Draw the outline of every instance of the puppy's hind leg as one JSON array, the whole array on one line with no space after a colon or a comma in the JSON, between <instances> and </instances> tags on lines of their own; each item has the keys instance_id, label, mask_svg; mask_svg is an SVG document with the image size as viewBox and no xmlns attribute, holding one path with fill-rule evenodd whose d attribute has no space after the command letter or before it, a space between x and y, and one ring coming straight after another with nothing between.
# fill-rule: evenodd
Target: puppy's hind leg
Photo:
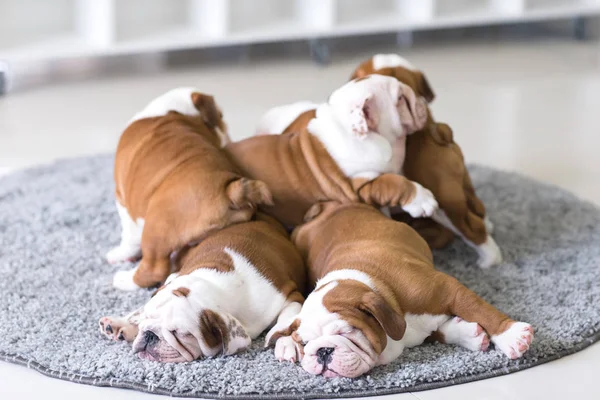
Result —
<instances>
[{"instance_id":1,"label":"puppy's hind leg","mask_svg":"<svg viewBox=\"0 0 600 400\"><path fill-rule=\"evenodd\" d=\"M106 254L107 261L112 264L123 262L131 262L141 258L141 239L143 227L143 220L139 220L139 224L134 221L130 216L126 208L116 201L116 205L121 224L121 241L119 245L111 250Z\"/></svg>"},{"instance_id":2,"label":"puppy's hind leg","mask_svg":"<svg viewBox=\"0 0 600 400\"><path fill-rule=\"evenodd\" d=\"M502 263L502 254L499 247L493 238L489 233L485 233L483 241L477 239L477 243L471 239L465 236L463 232L469 231L468 227L464 226L459 229L442 209L439 209L433 214L432 219L442 225L454 232L457 235L462 238L464 242L475 250L479 256L478 263L479 267L484 268L488 268ZM487 229L484 220L481 220L482 228ZM475 215L469 215L467 217L472 217Z\"/></svg>"},{"instance_id":3,"label":"puppy's hind leg","mask_svg":"<svg viewBox=\"0 0 600 400\"><path fill-rule=\"evenodd\" d=\"M511 359L515 359L521 357L525 351L527 351L533 339L533 329L531 325L523 322L514 321L477 295L473 292L462 285L456 279L449 276L445 276L445 280L444 289L447 290L444 297L451 300L446 313L457 316L467 321L478 323L490 336L491 342Z\"/></svg>"}]
</instances>

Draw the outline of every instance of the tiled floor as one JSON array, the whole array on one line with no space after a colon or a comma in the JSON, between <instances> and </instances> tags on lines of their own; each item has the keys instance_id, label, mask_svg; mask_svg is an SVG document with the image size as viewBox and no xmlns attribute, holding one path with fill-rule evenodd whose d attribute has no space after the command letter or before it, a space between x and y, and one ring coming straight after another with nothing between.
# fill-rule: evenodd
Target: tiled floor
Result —
<instances>
[{"instance_id":1,"label":"tiled floor","mask_svg":"<svg viewBox=\"0 0 600 400\"><path fill-rule=\"evenodd\" d=\"M437 120L449 122L468 160L522 173L567 189L590 201L600 204L600 129L597 112L600 108L599 44L558 40L502 41L488 40L416 46L403 52L413 63L425 70L438 95L433 107ZM252 133L254 123L261 113L270 106L302 99L322 101L330 91L345 81L354 65L370 53L364 52L350 56L340 56L327 68L316 67L308 59L292 57L285 60L244 63L230 62L223 65L173 71L151 76L131 76L46 87L10 95L0 100L0 174L10 169L48 162L57 158L112 151L126 121L151 98L172 87L193 85L215 94L230 125L232 136L242 138ZM563 398L599 399L600 391L596 376L600 360L600 344L570 357L508 376L431 391L392 396L386 398L452 399ZM0 398L34 399L51 393L64 399L137 399L151 396L120 390L90 387L52 380L20 367L0 363ZM389 47L376 50L396 51Z\"/></svg>"}]
</instances>

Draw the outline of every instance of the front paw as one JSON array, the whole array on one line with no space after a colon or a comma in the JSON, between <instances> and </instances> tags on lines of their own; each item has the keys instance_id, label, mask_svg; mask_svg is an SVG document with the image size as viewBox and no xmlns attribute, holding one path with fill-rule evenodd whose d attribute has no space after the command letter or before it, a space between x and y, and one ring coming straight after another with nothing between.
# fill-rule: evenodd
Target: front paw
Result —
<instances>
[{"instance_id":1,"label":"front paw","mask_svg":"<svg viewBox=\"0 0 600 400\"><path fill-rule=\"evenodd\" d=\"M431 217L438 208L438 203L431 191L425 188L421 185L415 182L413 182L415 186L415 194L412 200L401 208L411 216L411 217L416 218Z\"/></svg>"},{"instance_id":2,"label":"front paw","mask_svg":"<svg viewBox=\"0 0 600 400\"><path fill-rule=\"evenodd\" d=\"M99 329L101 334L111 340L120 341L132 342L137 334L137 330L134 325L133 325L123 318L111 317L102 317L99 321Z\"/></svg>"},{"instance_id":3,"label":"front paw","mask_svg":"<svg viewBox=\"0 0 600 400\"><path fill-rule=\"evenodd\" d=\"M504 332L498 335L492 336L491 340L497 348L498 348L511 359L516 359L520 357L528 350L533 338L533 327L529 324L522 322L513 322L513 324Z\"/></svg>"},{"instance_id":4,"label":"front paw","mask_svg":"<svg viewBox=\"0 0 600 400\"><path fill-rule=\"evenodd\" d=\"M302 357L301 356L302 353L300 349L298 344L293 340L291 336L284 336L277 339L274 352L276 358L280 361L286 361L294 363L297 361L301 361Z\"/></svg>"},{"instance_id":5,"label":"front paw","mask_svg":"<svg viewBox=\"0 0 600 400\"><path fill-rule=\"evenodd\" d=\"M141 288L134 282L133 278L138 268L134 268L134 269L116 272L113 279L113 286L118 289L126 291L133 291Z\"/></svg>"}]
</instances>

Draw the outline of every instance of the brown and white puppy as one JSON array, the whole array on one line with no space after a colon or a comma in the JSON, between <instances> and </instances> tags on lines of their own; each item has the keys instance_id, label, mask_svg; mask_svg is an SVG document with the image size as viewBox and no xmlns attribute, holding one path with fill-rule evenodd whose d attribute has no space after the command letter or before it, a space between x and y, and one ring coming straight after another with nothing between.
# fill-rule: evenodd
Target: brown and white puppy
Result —
<instances>
[{"instance_id":1,"label":"brown and white puppy","mask_svg":"<svg viewBox=\"0 0 600 400\"><path fill-rule=\"evenodd\" d=\"M120 271L114 276L114 287L127 290L162 284L170 272L170 257L173 252L199 240L209 232L240 222L248 221L254 213L257 204L271 204L272 198L267 186L262 182L243 178L220 148L228 142L227 131L220 111L213 98L192 88L180 88L169 91L153 101L132 119L122 135L117 148L114 174L116 190L117 208L121 220L122 234L120 245L107 254L108 261L112 263L143 257L138 267L129 271Z\"/></svg>"},{"instance_id":2,"label":"brown and white puppy","mask_svg":"<svg viewBox=\"0 0 600 400\"><path fill-rule=\"evenodd\" d=\"M424 128L406 139L406 156L404 160L403 173L408 179L415 181L432 191L439 203L440 209L432 216L433 220L420 220L410 221L411 225L425 238L432 247L439 248L448 244L454 237L453 233L461 237L465 242L476 250L479 256L478 266L485 268L502 263L502 253L490 233L491 223L487 219L484 205L476 194L466 167L461 149L453 140L453 133L449 125L436 123L428 110L428 122ZM419 96L423 96L428 102L434 101L435 95L425 75L405 59L396 54L378 54L359 65L352 75L351 79L377 74L394 77L412 88Z\"/></svg>"},{"instance_id":3,"label":"brown and white puppy","mask_svg":"<svg viewBox=\"0 0 600 400\"><path fill-rule=\"evenodd\" d=\"M272 191L275 205L260 208L288 226L294 226L302 223L304 214L315 202L329 200L344 202L359 201L351 180L355 178L370 180L397 169L396 165L402 163L404 149L393 145L403 140L407 135L423 127L426 119L425 105L415 95L412 89L393 78L374 75L350 82L333 92L328 101L317 108L316 117L301 129L287 135L264 135L229 144L224 148L246 176L266 182ZM404 197L400 207L414 217L430 216L438 206L432 194L420 185L401 179L407 183L402 185L412 194Z\"/></svg>"},{"instance_id":4,"label":"brown and white puppy","mask_svg":"<svg viewBox=\"0 0 600 400\"><path fill-rule=\"evenodd\" d=\"M528 349L533 337L533 330L530 324L514 321L483 300L452 277L434 269L432 255L426 242L409 226L386 217L377 209L361 203L347 204L330 202L316 205L307 214L307 223L296 228L292 235L292 240L305 258L309 271L309 287L316 288L307 298L299 314L279 323L271 329L266 339L267 344L275 344L276 357L292 361L301 360L302 366L307 372L328 377L355 377L365 373L377 365L389 363L402 354L404 348L419 345L429 338L460 345L474 351L486 350L490 341L510 358L518 358Z\"/></svg>"},{"instance_id":5,"label":"brown and white puppy","mask_svg":"<svg viewBox=\"0 0 600 400\"><path fill-rule=\"evenodd\" d=\"M164 362L181 362L219 355L229 355L245 349L253 339L274 323L277 318L285 320L298 313L304 299L301 293L305 290L306 270L301 257L281 224L267 216L258 214L256 220L229 226L210 235L196 246L185 250L178 255L176 265L181 268L178 274L173 274L165 285L139 310L123 318L105 317L100 320L100 332L112 340L133 342L133 350L140 358Z\"/></svg>"}]
</instances>

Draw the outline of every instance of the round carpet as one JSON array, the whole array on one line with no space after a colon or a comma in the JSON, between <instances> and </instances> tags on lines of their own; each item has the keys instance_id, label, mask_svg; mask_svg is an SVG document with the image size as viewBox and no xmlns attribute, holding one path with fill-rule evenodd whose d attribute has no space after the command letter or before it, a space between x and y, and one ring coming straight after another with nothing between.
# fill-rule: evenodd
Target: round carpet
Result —
<instances>
[{"instance_id":1,"label":"round carpet","mask_svg":"<svg viewBox=\"0 0 600 400\"><path fill-rule=\"evenodd\" d=\"M453 346L428 344L406 351L395 363L380 367L357 379L312 377L298 366L277 362L271 349L263 349L260 338L245 354L181 364L161 364L137 359L126 344L110 342L99 335L96 323L101 316L125 313L143 304L151 292L124 293L111 288L111 281L115 268L107 264L102 255L118 242L120 229L114 202L112 173L113 159L109 155L63 161L47 166L13 174L0 179L0 359L22 364L54 377L92 385L120 387L176 396L234 398L279 398L347 397L415 391L445 386L506 374L543 363L579 350L598 340L600 325L600 210L566 192L516 175L475 166L470 169L478 193L485 203L495 227L494 235L502 249L506 263L486 271L476 267L476 255L460 241L435 254L437 268L454 276L485 299L515 319L532 323L535 328L534 344L521 360L512 361L495 349L480 354Z\"/></svg>"}]
</instances>

